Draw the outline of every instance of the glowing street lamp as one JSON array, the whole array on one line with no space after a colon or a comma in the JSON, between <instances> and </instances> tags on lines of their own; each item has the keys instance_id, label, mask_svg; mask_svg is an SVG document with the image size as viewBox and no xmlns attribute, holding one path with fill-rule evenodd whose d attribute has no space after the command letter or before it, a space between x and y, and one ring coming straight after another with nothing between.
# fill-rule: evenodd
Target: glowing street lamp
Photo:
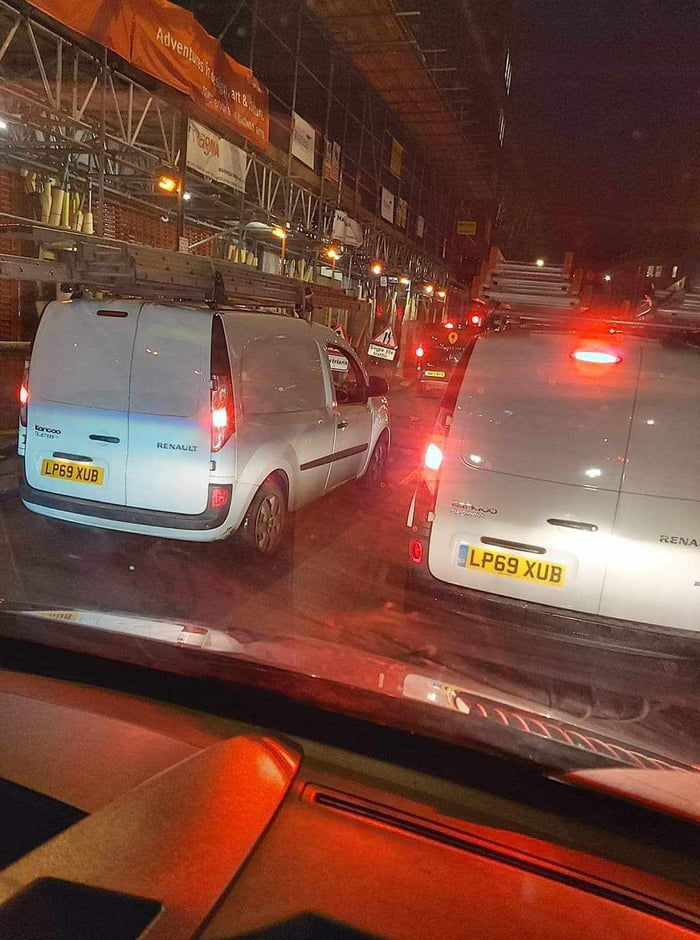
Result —
<instances>
[{"instance_id":1,"label":"glowing street lamp","mask_svg":"<svg viewBox=\"0 0 700 940\"><path fill-rule=\"evenodd\" d=\"M179 183L177 179L166 174L163 174L158 178L157 183L158 187L165 193L173 193L177 191L179 186Z\"/></svg>"},{"instance_id":2,"label":"glowing street lamp","mask_svg":"<svg viewBox=\"0 0 700 940\"><path fill-rule=\"evenodd\" d=\"M384 269L383 265L379 262L372 263L371 270L372 274L378 276L382 274Z\"/></svg>"},{"instance_id":3,"label":"glowing street lamp","mask_svg":"<svg viewBox=\"0 0 700 940\"><path fill-rule=\"evenodd\" d=\"M272 228L272 235L281 241L280 266L282 273L284 273L285 258L286 252L286 242L288 235L287 228L277 225Z\"/></svg>"},{"instance_id":4,"label":"glowing street lamp","mask_svg":"<svg viewBox=\"0 0 700 940\"><path fill-rule=\"evenodd\" d=\"M443 289L439 290L438 289L437 296L442 300L446 299L446 291Z\"/></svg>"},{"instance_id":5,"label":"glowing street lamp","mask_svg":"<svg viewBox=\"0 0 700 940\"><path fill-rule=\"evenodd\" d=\"M545 262L544 263L544 259L540 258L538 258L535 263L536 263L536 266L541 267L543 267Z\"/></svg>"},{"instance_id":6,"label":"glowing street lamp","mask_svg":"<svg viewBox=\"0 0 700 940\"><path fill-rule=\"evenodd\" d=\"M407 277L404 276L400 278L400 284L403 286L410 286L411 280Z\"/></svg>"},{"instance_id":7,"label":"glowing street lamp","mask_svg":"<svg viewBox=\"0 0 700 940\"><path fill-rule=\"evenodd\" d=\"M430 284L426 284L423 289L425 293L430 294L434 293L434 285Z\"/></svg>"}]
</instances>

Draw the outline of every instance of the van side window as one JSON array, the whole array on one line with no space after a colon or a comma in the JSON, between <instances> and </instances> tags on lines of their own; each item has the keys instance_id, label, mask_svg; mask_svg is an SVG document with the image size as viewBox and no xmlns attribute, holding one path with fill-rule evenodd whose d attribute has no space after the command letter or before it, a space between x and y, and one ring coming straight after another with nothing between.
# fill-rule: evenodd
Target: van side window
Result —
<instances>
[{"instance_id":1,"label":"van side window","mask_svg":"<svg viewBox=\"0 0 700 940\"><path fill-rule=\"evenodd\" d=\"M245 414L268 414L298 412L323 409L327 403L319 350L313 341L300 341L295 337L279 336L271 338L254 339L245 346L241 360L241 376L242 404Z\"/></svg>"},{"instance_id":2,"label":"van side window","mask_svg":"<svg viewBox=\"0 0 700 940\"><path fill-rule=\"evenodd\" d=\"M367 388L364 376L359 365L353 357L339 347L329 344L326 349L330 364L337 405L366 403L367 399Z\"/></svg>"}]
</instances>

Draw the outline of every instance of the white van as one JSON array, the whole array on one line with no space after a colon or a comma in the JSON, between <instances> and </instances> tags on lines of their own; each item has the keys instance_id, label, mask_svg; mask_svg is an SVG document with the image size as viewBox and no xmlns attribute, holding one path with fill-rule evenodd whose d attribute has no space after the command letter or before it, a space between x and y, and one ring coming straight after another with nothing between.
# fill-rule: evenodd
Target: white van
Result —
<instances>
[{"instance_id":1,"label":"white van","mask_svg":"<svg viewBox=\"0 0 700 940\"><path fill-rule=\"evenodd\" d=\"M92 526L192 541L213 541L238 531L254 555L271 555L281 544L287 514L343 483L365 476L375 486L381 482L390 440L386 382L380 378L368 379L351 346L330 329L295 318L250 310L231 310L131 300L89 300L50 303L41 318L21 396L19 452L24 459L20 495L25 506L35 513Z\"/></svg>"},{"instance_id":2,"label":"white van","mask_svg":"<svg viewBox=\"0 0 700 940\"><path fill-rule=\"evenodd\" d=\"M549 326L482 335L467 350L445 395L432 438L425 448L423 478L410 507L410 568L434 589L458 595L461 607L521 622L566 611L589 620L609 618L676 631L700 631L700 349L690 344L608 330L571 332Z\"/></svg>"}]
</instances>

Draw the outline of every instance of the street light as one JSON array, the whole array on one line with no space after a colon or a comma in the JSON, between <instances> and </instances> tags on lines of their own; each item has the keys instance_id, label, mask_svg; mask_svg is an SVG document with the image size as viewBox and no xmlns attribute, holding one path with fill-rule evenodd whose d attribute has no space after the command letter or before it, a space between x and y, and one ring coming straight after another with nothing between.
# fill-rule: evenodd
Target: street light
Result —
<instances>
[{"instance_id":1,"label":"street light","mask_svg":"<svg viewBox=\"0 0 700 940\"><path fill-rule=\"evenodd\" d=\"M331 277L334 282L335 280L335 271L336 261L341 257L341 253L340 249L335 246L331 245L325 251L326 257L331 260Z\"/></svg>"},{"instance_id":2,"label":"street light","mask_svg":"<svg viewBox=\"0 0 700 940\"><path fill-rule=\"evenodd\" d=\"M376 262L372 264L371 269L372 274L379 276L383 273L384 268L381 262Z\"/></svg>"},{"instance_id":3,"label":"street light","mask_svg":"<svg viewBox=\"0 0 700 940\"><path fill-rule=\"evenodd\" d=\"M404 276L400 278L400 284L403 286L410 286L411 280L407 277Z\"/></svg>"},{"instance_id":4,"label":"street light","mask_svg":"<svg viewBox=\"0 0 700 940\"><path fill-rule=\"evenodd\" d=\"M612 280L612 276L609 274L605 274L604 276L604 280L607 282L609 282Z\"/></svg>"},{"instance_id":5,"label":"street light","mask_svg":"<svg viewBox=\"0 0 700 940\"><path fill-rule=\"evenodd\" d=\"M284 273L285 268L286 242L288 235L286 228L278 225L272 228L272 235L281 240L280 267L281 273Z\"/></svg>"},{"instance_id":6,"label":"street light","mask_svg":"<svg viewBox=\"0 0 700 940\"><path fill-rule=\"evenodd\" d=\"M544 261L542 258L538 258L536 261L536 266L541 267L543 267L545 262Z\"/></svg>"},{"instance_id":7,"label":"street light","mask_svg":"<svg viewBox=\"0 0 700 940\"><path fill-rule=\"evenodd\" d=\"M157 184L160 189L167 193L172 193L176 192L179 186L179 183L177 179L169 175L163 174L157 179Z\"/></svg>"},{"instance_id":8,"label":"street light","mask_svg":"<svg viewBox=\"0 0 700 940\"><path fill-rule=\"evenodd\" d=\"M188 202L190 201L192 197L191 193L187 191L183 193L183 200L184 200Z\"/></svg>"},{"instance_id":9,"label":"street light","mask_svg":"<svg viewBox=\"0 0 700 940\"><path fill-rule=\"evenodd\" d=\"M437 292L437 295L440 299L444 300L446 296L446 292L443 288Z\"/></svg>"},{"instance_id":10,"label":"street light","mask_svg":"<svg viewBox=\"0 0 700 940\"><path fill-rule=\"evenodd\" d=\"M423 289L425 293L430 294L432 294L434 290L434 285L430 284L426 284Z\"/></svg>"}]
</instances>

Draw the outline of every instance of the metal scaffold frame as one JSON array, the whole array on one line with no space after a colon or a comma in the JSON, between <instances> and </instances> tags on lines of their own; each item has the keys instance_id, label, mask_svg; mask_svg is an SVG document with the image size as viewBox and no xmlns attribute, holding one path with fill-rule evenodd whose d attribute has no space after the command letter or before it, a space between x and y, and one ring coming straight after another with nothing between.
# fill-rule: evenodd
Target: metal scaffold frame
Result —
<instances>
[{"instance_id":1,"label":"metal scaffold frame","mask_svg":"<svg viewBox=\"0 0 700 940\"><path fill-rule=\"evenodd\" d=\"M382 223L377 206L361 209L360 187L367 184L358 168L351 189L343 179L333 185L322 177L314 184L294 164L290 155L270 147L264 155L247 146L245 194L207 179L187 168L183 159L189 110L182 96L131 70L125 63L87 40L75 41L59 25L0 0L0 116L6 125L0 138L0 159L23 173L26 193L20 217L90 234L108 235L108 205L111 199L159 215L174 226L173 247L177 247L186 228L196 231L188 250L211 240L213 255L227 259L232 248L251 243L250 222L286 225L294 239L294 250L310 262L318 262L319 249L332 241L335 210L355 211L364 228L364 243L356 258L354 274L361 274L366 261L376 258L416 279L445 280L447 264L439 259L437 232L431 232L433 257L405 236ZM383 154L386 142L387 109L366 90L359 150L371 155L375 190L379 199ZM444 216L446 232L452 226L458 208L444 205L436 173L413 167L406 181L406 193L417 206L434 204ZM159 173L169 170L186 180L187 195L164 196L155 185ZM328 85L328 115L339 100L331 80ZM59 210L56 192L61 191L64 204ZM345 130L354 132L347 112ZM296 75L306 67L297 59ZM279 109L273 110L271 121L279 120Z\"/></svg>"}]
</instances>

